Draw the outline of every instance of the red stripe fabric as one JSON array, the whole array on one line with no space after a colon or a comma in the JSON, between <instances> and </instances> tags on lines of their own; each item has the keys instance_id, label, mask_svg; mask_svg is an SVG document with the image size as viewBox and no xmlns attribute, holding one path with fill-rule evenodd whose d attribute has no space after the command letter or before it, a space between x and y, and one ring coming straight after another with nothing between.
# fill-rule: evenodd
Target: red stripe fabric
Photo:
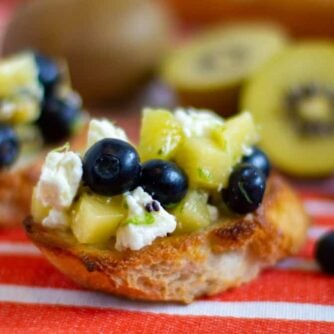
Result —
<instances>
[{"instance_id":1,"label":"red stripe fabric","mask_svg":"<svg viewBox=\"0 0 334 334\"><path fill-rule=\"evenodd\" d=\"M40 305L31 305L4 303L0 306L0 323L1 333L36 333L40 334L47 333L111 333L118 334L131 333L135 334L154 333L182 334L197 333L205 334L222 333L245 334L251 333L266 334L334 334L334 324L326 322L247 319L243 319L219 317L189 316L175 316L122 311L116 310L107 310L84 308L50 306Z\"/></svg>"}]
</instances>

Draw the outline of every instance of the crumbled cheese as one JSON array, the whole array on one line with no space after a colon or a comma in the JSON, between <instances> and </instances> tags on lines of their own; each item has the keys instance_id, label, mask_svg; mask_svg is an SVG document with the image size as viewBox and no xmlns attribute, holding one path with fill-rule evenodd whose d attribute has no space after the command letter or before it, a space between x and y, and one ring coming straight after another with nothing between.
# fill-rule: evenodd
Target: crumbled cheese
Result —
<instances>
[{"instance_id":1,"label":"crumbled cheese","mask_svg":"<svg viewBox=\"0 0 334 334\"><path fill-rule=\"evenodd\" d=\"M55 229L65 229L69 227L69 219L68 215L64 212L56 209L51 209L47 217L43 219L42 224L44 226L48 228Z\"/></svg>"},{"instance_id":2,"label":"crumbled cheese","mask_svg":"<svg viewBox=\"0 0 334 334\"><path fill-rule=\"evenodd\" d=\"M215 126L223 124L224 120L213 112L206 110L198 110L190 108L186 109L179 108L175 110L174 115L177 121L179 122L183 129L184 133L187 137L199 137L208 136L210 132Z\"/></svg>"},{"instance_id":3,"label":"crumbled cheese","mask_svg":"<svg viewBox=\"0 0 334 334\"><path fill-rule=\"evenodd\" d=\"M105 119L100 120L94 119L90 121L88 133L87 146L88 148L95 144L97 142L103 139L108 138L114 138L126 141L128 141L128 138L125 132L122 128L116 126L111 122Z\"/></svg>"},{"instance_id":4,"label":"crumbled cheese","mask_svg":"<svg viewBox=\"0 0 334 334\"><path fill-rule=\"evenodd\" d=\"M40 200L43 206L47 206L61 210L70 207L77 192L79 187L83 172L81 159L78 155L72 152L60 152L52 151L47 156L44 163L39 181L37 185L37 199Z\"/></svg>"},{"instance_id":5,"label":"crumbled cheese","mask_svg":"<svg viewBox=\"0 0 334 334\"><path fill-rule=\"evenodd\" d=\"M116 244L115 246L117 250L121 251L125 249L138 250L152 243L156 238L165 236L169 233L172 233L176 227L176 221L174 216L170 214L160 205L159 211L146 212L146 206L153 201L152 197L148 194L140 187L137 187L134 191L124 194L129 212L127 219L124 224L119 227L116 233Z\"/></svg>"},{"instance_id":6,"label":"crumbled cheese","mask_svg":"<svg viewBox=\"0 0 334 334\"><path fill-rule=\"evenodd\" d=\"M209 211L210 221L213 222L217 221L219 217L219 212L217 208L218 207L216 207L212 205L207 205L208 211Z\"/></svg>"}]
</instances>

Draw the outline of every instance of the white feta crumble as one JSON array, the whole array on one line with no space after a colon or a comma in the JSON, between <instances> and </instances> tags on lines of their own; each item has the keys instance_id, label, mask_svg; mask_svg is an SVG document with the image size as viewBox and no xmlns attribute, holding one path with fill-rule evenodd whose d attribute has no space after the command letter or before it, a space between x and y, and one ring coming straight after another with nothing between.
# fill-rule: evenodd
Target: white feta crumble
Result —
<instances>
[{"instance_id":1,"label":"white feta crumble","mask_svg":"<svg viewBox=\"0 0 334 334\"><path fill-rule=\"evenodd\" d=\"M77 192L79 187L83 172L82 163L80 157L73 152L62 152L52 151L47 156L44 163L39 181L37 185L37 199L40 200L43 206L48 206L60 210L70 207Z\"/></svg>"},{"instance_id":2,"label":"white feta crumble","mask_svg":"<svg viewBox=\"0 0 334 334\"><path fill-rule=\"evenodd\" d=\"M165 236L169 233L172 233L176 227L176 220L174 216L170 214L156 201L156 204L159 205L159 211L148 212L145 207L153 201L152 197L140 187L138 187L131 192L124 194L126 202L128 206L129 213L125 224L119 227L116 233L116 244L115 246L117 250L121 251L125 249L138 250L152 243L156 238Z\"/></svg>"},{"instance_id":3,"label":"white feta crumble","mask_svg":"<svg viewBox=\"0 0 334 334\"><path fill-rule=\"evenodd\" d=\"M94 119L90 121L87 140L87 146L88 148L95 144L97 142L103 139L108 138L113 138L128 141L128 138L125 132L122 128L116 126L111 122L105 119L97 120L98 119Z\"/></svg>"},{"instance_id":4,"label":"white feta crumble","mask_svg":"<svg viewBox=\"0 0 334 334\"><path fill-rule=\"evenodd\" d=\"M69 219L68 215L64 212L56 209L51 209L47 217L43 219L42 224L44 226L48 228L55 229L65 229L69 227Z\"/></svg>"},{"instance_id":5,"label":"white feta crumble","mask_svg":"<svg viewBox=\"0 0 334 334\"><path fill-rule=\"evenodd\" d=\"M192 108L186 109L179 108L174 111L174 116L178 122L179 122L183 129L184 133L187 137L199 137L208 136L210 132L215 126L224 124L224 120L220 117L214 113L208 110L197 110Z\"/></svg>"},{"instance_id":6,"label":"white feta crumble","mask_svg":"<svg viewBox=\"0 0 334 334\"><path fill-rule=\"evenodd\" d=\"M219 216L219 212L217 208L217 207L208 204L207 206L209 213L211 223L212 222L214 222L218 220Z\"/></svg>"}]
</instances>

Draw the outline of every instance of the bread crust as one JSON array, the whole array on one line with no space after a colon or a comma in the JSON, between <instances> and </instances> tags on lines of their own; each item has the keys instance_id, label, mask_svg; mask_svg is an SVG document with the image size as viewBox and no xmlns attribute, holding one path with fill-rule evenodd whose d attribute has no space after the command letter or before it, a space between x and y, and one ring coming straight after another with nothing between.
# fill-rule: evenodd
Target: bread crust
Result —
<instances>
[{"instance_id":1,"label":"bread crust","mask_svg":"<svg viewBox=\"0 0 334 334\"><path fill-rule=\"evenodd\" d=\"M299 199L287 183L279 175L274 175L269 178L263 203L255 213L244 216L225 218L205 229L194 233L157 239L152 244L138 251L115 251L112 242L107 250L91 246L79 244L69 232L50 230L33 221L29 216L24 223L27 234L46 256L52 264L80 285L84 287L130 298L154 301L174 301L188 304L201 295L211 295L239 285L254 278L263 267L273 264L280 259L295 253L299 250L305 240L309 220Z\"/></svg>"}]
</instances>

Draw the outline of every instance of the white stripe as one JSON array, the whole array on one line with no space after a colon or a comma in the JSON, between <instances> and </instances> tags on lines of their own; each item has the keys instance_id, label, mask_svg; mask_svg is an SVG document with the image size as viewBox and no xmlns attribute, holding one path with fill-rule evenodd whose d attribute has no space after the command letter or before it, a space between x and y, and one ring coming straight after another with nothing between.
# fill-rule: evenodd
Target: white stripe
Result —
<instances>
[{"instance_id":1,"label":"white stripe","mask_svg":"<svg viewBox=\"0 0 334 334\"><path fill-rule=\"evenodd\" d=\"M39 252L38 248L33 245L28 243L12 242L0 242L0 254L23 255L41 255L40 250Z\"/></svg>"},{"instance_id":2,"label":"white stripe","mask_svg":"<svg viewBox=\"0 0 334 334\"><path fill-rule=\"evenodd\" d=\"M288 258L276 264L274 268L278 269L291 270L312 271L318 271L321 269L320 268L316 262L312 260L308 260L294 257L290 258Z\"/></svg>"},{"instance_id":3,"label":"white stripe","mask_svg":"<svg viewBox=\"0 0 334 334\"><path fill-rule=\"evenodd\" d=\"M321 237L325 234L331 230L333 230L333 228L325 226L323 227L318 226L314 226L314 227L309 228L308 233L308 238L311 239L317 239Z\"/></svg>"},{"instance_id":4,"label":"white stripe","mask_svg":"<svg viewBox=\"0 0 334 334\"><path fill-rule=\"evenodd\" d=\"M306 210L310 215L319 216L325 215L329 215L334 217L334 201L324 200L305 200L304 203Z\"/></svg>"},{"instance_id":5,"label":"white stripe","mask_svg":"<svg viewBox=\"0 0 334 334\"><path fill-rule=\"evenodd\" d=\"M175 304L148 303L131 301L93 292L46 288L24 287L12 285L0 285L0 301L5 302L15 302L33 304L60 305L69 306L94 307L100 308L142 312L157 313L176 315L209 316L248 318L279 319L313 321L326 321L330 322L334 321L334 306L330 306L311 304L280 302L230 302L198 301L186 306Z\"/></svg>"}]
</instances>

